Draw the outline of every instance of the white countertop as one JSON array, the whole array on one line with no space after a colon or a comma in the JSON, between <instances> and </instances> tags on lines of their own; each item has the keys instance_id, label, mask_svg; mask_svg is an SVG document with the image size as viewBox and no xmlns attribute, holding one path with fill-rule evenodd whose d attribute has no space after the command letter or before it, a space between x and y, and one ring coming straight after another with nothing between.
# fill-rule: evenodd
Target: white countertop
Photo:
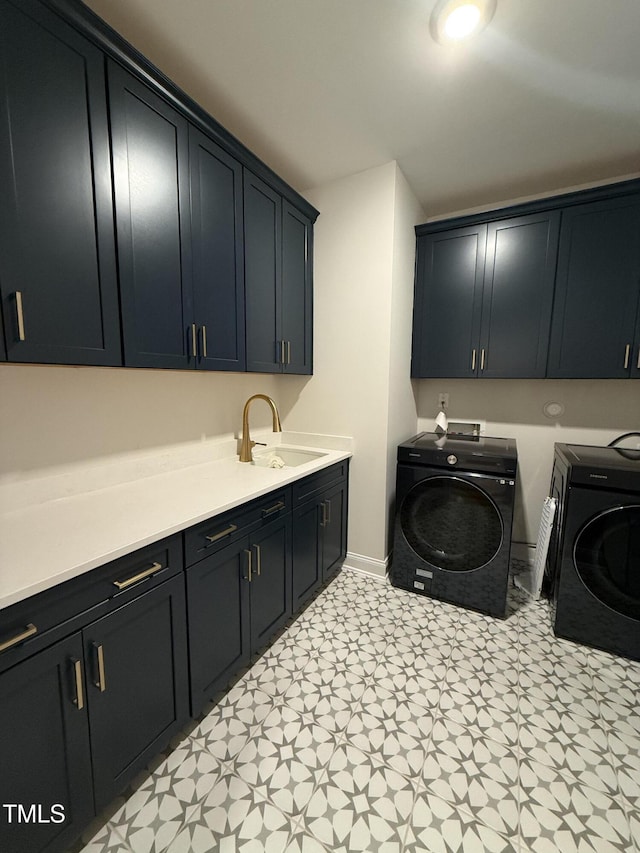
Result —
<instances>
[{"instance_id":1,"label":"white countertop","mask_svg":"<svg viewBox=\"0 0 640 853\"><path fill-rule=\"evenodd\" d=\"M42 482L40 491L47 499L30 502L24 499L25 489L14 485L14 503L10 484L0 488L0 610L144 546L352 456L350 439L300 434L295 441L285 434L281 444L323 451L323 455L296 467L277 469L239 463L234 442L216 446L221 458L201 462L154 473L153 462L147 454L143 471L137 480L132 478L131 462L127 473L120 472L124 480L101 488L99 479L86 475L85 482L92 481L91 491L81 491L82 471L74 471L72 488L67 475L64 496L55 497L50 478ZM38 482L31 480L28 490L32 497L38 493ZM160 469L169 467L165 453L157 465ZM279 444L277 437L269 435L269 446ZM108 480L118 479L111 469Z\"/></svg>"}]
</instances>

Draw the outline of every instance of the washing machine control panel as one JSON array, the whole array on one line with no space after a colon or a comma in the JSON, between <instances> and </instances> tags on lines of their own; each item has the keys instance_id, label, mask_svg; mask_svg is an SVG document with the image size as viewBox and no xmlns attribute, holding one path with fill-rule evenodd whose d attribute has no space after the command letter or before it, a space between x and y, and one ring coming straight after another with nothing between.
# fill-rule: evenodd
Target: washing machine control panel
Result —
<instances>
[{"instance_id":1,"label":"washing machine control panel","mask_svg":"<svg viewBox=\"0 0 640 853\"><path fill-rule=\"evenodd\" d=\"M457 463L458 459L456 455L452 454L451 454L447 456L447 463L450 465L454 465Z\"/></svg>"}]
</instances>

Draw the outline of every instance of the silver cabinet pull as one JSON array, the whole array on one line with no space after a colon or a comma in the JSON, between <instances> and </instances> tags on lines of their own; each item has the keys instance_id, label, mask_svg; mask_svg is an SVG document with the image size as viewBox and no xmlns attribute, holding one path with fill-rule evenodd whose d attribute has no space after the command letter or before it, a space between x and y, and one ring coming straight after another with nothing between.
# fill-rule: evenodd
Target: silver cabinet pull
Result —
<instances>
[{"instance_id":1,"label":"silver cabinet pull","mask_svg":"<svg viewBox=\"0 0 640 853\"><path fill-rule=\"evenodd\" d=\"M207 359L207 342L206 325L202 325L202 337L203 357Z\"/></svg>"},{"instance_id":2,"label":"silver cabinet pull","mask_svg":"<svg viewBox=\"0 0 640 853\"><path fill-rule=\"evenodd\" d=\"M18 331L18 340L22 342L26 340L25 332L23 307L22 291L16 291L15 296Z\"/></svg>"},{"instance_id":3,"label":"silver cabinet pull","mask_svg":"<svg viewBox=\"0 0 640 853\"><path fill-rule=\"evenodd\" d=\"M247 578L250 583L252 580L252 551L244 548L244 552L247 556L247 568L248 574Z\"/></svg>"},{"instance_id":4,"label":"silver cabinet pull","mask_svg":"<svg viewBox=\"0 0 640 853\"><path fill-rule=\"evenodd\" d=\"M482 348L481 353L481 359L480 370L483 371L485 366L485 350L486 349Z\"/></svg>"},{"instance_id":5,"label":"silver cabinet pull","mask_svg":"<svg viewBox=\"0 0 640 853\"><path fill-rule=\"evenodd\" d=\"M194 322L191 326L191 333L192 355L195 358L197 355L197 332L196 325Z\"/></svg>"},{"instance_id":6,"label":"silver cabinet pull","mask_svg":"<svg viewBox=\"0 0 640 853\"><path fill-rule=\"evenodd\" d=\"M113 585L117 587L120 590L124 589L133 584L147 577L164 567L158 562L154 562L150 567L139 573L123 581L113 581Z\"/></svg>"},{"instance_id":7,"label":"silver cabinet pull","mask_svg":"<svg viewBox=\"0 0 640 853\"><path fill-rule=\"evenodd\" d=\"M37 633L37 629L35 625L29 622L23 632L0 644L0 653L22 642Z\"/></svg>"},{"instance_id":8,"label":"silver cabinet pull","mask_svg":"<svg viewBox=\"0 0 640 853\"><path fill-rule=\"evenodd\" d=\"M237 525L231 523L227 528L215 534L204 536L209 542L213 543L231 534L237 530Z\"/></svg>"},{"instance_id":9,"label":"silver cabinet pull","mask_svg":"<svg viewBox=\"0 0 640 853\"><path fill-rule=\"evenodd\" d=\"M97 656L97 662L98 678L95 682L95 686L103 693L106 689L105 669L103 648L102 643L98 645L94 644Z\"/></svg>"},{"instance_id":10,"label":"silver cabinet pull","mask_svg":"<svg viewBox=\"0 0 640 853\"><path fill-rule=\"evenodd\" d=\"M320 504L322 508L322 515L321 519L320 524L321 527L325 527L327 523L326 512L326 505L324 501Z\"/></svg>"},{"instance_id":11,"label":"silver cabinet pull","mask_svg":"<svg viewBox=\"0 0 640 853\"><path fill-rule=\"evenodd\" d=\"M278 343L280 343L280 362L281 364L285 364L285 342L286 341L282 340Z\"/></svg>"},{"instance_id":12,"label":"silver cabinet pull","mask_svg":"<svg viewBox=\"0 0 640 853\"><path fill-rule=\"evenodd\" d=\"M287 362L288 366L291 362L291 342L287 340Z\"/></svg>"},{"instance_id":13,"label":"silver cabinet pull","mask_svg":"<svg viewBox=\"0 0 640 853\"><path fill-rule=\"evenodd\" d=\"M629 361L631 346L628 342L625 347L624 368L627 369L629 365Z\"/></svg>"},{"instance_id":14,"label":"silver cabinet pull","mask_svg":"<svg viewBox=\"0 0 640 853\"><path fill-rule=\"evenodd\" d=\"M476 365L476 351L475 347L472 351L472 355L471 368L472 371L475 371Z\"/></svg>"},{"instance_id":15,"label":"silver cabinet pull","mask_svg":"<svg viewBox=\"0 0 640 853\"><path fill-rule=\"evenodd\" d=\"M326 522L327 525L331 523L331 500L328 499L326 502L327 509L327 513Z\"/></svg>"},{"instance_id":16,"label":"silver cabinet pull","mask_svg":"<svg viewBox=\"0 0 640 853\"><path fill-rule=\"evenodd\" d=\"M261 575L261 550L259 545L254 545L253 547L256 552L256 575L259 576Z\"/></svg>"},{"instance_id":17,"label":"silver cabinet pull","mask_svg":"<svg viewBox=\"0 0 640 853\"><path fill-rule=\"evenodd\" d=\"M638 357L636 366L640 371L640 347L639 345L638 353Z\"/></svg>"},{"instance_id":18,"label":"silver cabinet pull","mask_svg":"<svg viewBox=\"0 0 640 853\"><path fill-rule=\"evenodd\" d=\"M82 667L81 660L73 660L75 684L75 697L73 701L79 711L83 710L84 706L84 695L83 686Z\"/></svg>"}]
</instances>

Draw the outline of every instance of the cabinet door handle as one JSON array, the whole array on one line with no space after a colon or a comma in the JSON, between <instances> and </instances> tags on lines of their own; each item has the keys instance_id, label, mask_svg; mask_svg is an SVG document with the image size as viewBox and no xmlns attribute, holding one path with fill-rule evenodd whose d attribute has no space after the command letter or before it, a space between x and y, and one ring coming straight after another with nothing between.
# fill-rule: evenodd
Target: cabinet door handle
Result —
<instances>
[{"instance_id":1,"label":"cabinet door handle","mask_svg":"<svg viewBox=\"0 0 640 853\"><path fill-rule=\"evenodd\" d=\"M23 305L22 292L16 290L15 294L16 312L17 316L18 336L18 340L22 342L26 340L25 331Z\"/></svg>"},{"instance_id":2,"label":"cabinet door handle","mask_svg":"<svg viewBox=\"0 0 640 853\"><path fill-rule=\"evenodd\" d=\"M326 513L326 505L324 501L320 504L322 508L322 515L321 519L320 524L321 527L325 527L327 522Z\"/></svg>"},{"instance_id":3,"label":"cabinet door handle","mask_svg":"<svg viewBox=\"0 0 640 853\"><path fill-rule=\"evenodd\" d=\"M265 518L285 508L285 503L282 501L278 501L277 503L270 507L266 509L262 510L262 518Z\"/></svg>"},{"instance_id":4,"label":"cabinet door handle","mask_svg":"<svg viewBox=\"0 0 640 853\"><path fill-rule=\"evenodd\" d=\"M326 502L327 509L327 513L326 522L327 525L331 523L331 501L329 498Z\"/></svg>"},{"instance_id":5,"label":"cabinet door handle","mask_svg":"<svg viewBox=\"0 0 640 853\"><path fill-rule=\"evenodd\" d=\"M37 633L37 629L35 625L29 622L23 632L0 644L0 653L22 642Z\"/></svg>"},{"instance_id":6,"label":"cabinet door handle","mask_svg":"<svg viewBox=\"0 0 640 853\"><path fill-rule=\"evenodd\" d=\"M256 552L256 575L259 576L261 575L261 550L259 545L254 545L253 547Z\"/></svg>"},{"instance_id":7,"label":"cabinet door handle","mask_svg":"<svg viewBox=\"0 0 640 853\"><path fill-rule=\"evenodd\" d=\"M83 688L82 665L80 660L73 660L75 685L75 697L73 701L79 711L83 710L84 706L84 693Z\"/></svg>"},{"instance_id":8,"label":"cabinet door handle","mask_svg":"<svg viewBox=\"0 0 640 853\"><path fill-rule=\"evenodd\" d=\"M247 579L250 584L252 580L252 551L244 548L244 552L247 556Z\"/></svg>"},{"instance_id":9,"label":"cabinet door handle","mask_svg":"<svg viewBox=\"0 0 640 853\"><path fill-rule=\"evenodd\" d=\"M97 667L98 677L96 681L94 682L96 687L103 693L106 689L105 669L103 648L102 643L98 645L94 644L94 649L96 650L97 660Z\"/></svg>"},{"instance_id":10,"label":"cabinet door handle","mask_svg":"<svg viewBox=\"0 0 640 853\"><path fill-rule=\"evenodd\" d=\"M237 525L231 523L227 528L215 534L204 536L211 544L231 534L237 530Z\"/></svg>"},{"instance_id":11,"label":"cabinet door handle","mask_svg":"<svg viewBox=\"0 0 640 853\"><path fill-rule=\"evenodd\" d=\"M485 350L483 347L481 350L481 359L480 370L484 372L485 364Z\"/></svg>"},{"instance_id":12,"label":"cabinet door handle","mask_svg":"<svg viewBox=\"0 0 640 853\"><path fill-rule=\"evenodd\" d=\"M474 370L475 372L476 366L476 351L475 347L472 351L471 369L473 373Z\"/></svg>"},{"instance_id":13,"label":"cabinet door handle","mask_svg":"<svg viewBox=\"0 0 640 853\"><path fill-rule=\"evenodd\" d=\"M638 357L636 366L640 371L640 347L639 345L638 352Z\"/></svg>"},{"instance_id":14,"label":"cabinet door handle","mask_svg":"<svg viewBox=\"0 0 640 853\"><path fill-rule=\"evenodd\" d=\"M197 355L197 328L195 323L191 323L191 347L192 351L191 355L195 358Z\"/></svg>"},{"instance_id":15,"label":"cabinet door handle","mask_svg":"<svg viewBox=\"0 0 640 853\"><path fill-rule=\"evenodd\" d=\"M202 325L202 342L203 358L207 358L207 340L206 325Z\"/></svg>"},{"instance_id":16,"label":"cabinet door handle","mask_svg":"<svg viewBox=\"0 0 640 853\"><path fill-rule=\"evenodd\" d=\"M113 581L113 585L117 587L120 590L124 589L133 584L149 576L163 568L160 562L154 562L149 568L123 581Z\"/></svg>"},{"instance_id":17,"label":"cabinet door handle","mask_svg":"<svg viewBox=\"0 0 640 853\"><path fill-rule=\"evenodd\" d=\"M290 365L291 361L291 342L287 340L287 364Z\"/></svg>"},{"instance_id":18,"label":"cabinet door handle","mask_svg":"<svg viewBox=\"0 0 640 853\"><path fill-rule=\"evenodd\" d=\"M282 340L278 343L280 343L280 362L281 364L285 364L285 342L286 341Z\"/></svg>"},{"instance_id":19,"label":"cabinet door handle","mask_svg":"<svg viewBox=\"0 0 640 853\"><path fill-rule=\"evenodd\" d=\"M625 349L624 365L624 369L627 369L629 365L629 361L631 346L629 343L627 343Z\"/></svg>"}]
</instances>

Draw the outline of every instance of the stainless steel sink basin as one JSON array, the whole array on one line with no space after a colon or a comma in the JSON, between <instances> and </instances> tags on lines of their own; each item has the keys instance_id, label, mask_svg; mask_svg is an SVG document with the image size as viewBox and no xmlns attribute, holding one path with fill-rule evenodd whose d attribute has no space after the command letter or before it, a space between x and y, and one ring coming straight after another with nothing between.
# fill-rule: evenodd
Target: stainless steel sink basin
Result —
<instances>
[{"instance_id":1,"label":"stainless steel sink basin","mask_svg":"<svg viewBox=\"0 0 640 853\"><path fill-rule=\"evenodd\" d=\"M261 467L279 467L290 468L299 466L327 455L326 452L278 446L256 452L256 450L253 451L254 458L251 464ZM280 459L284 462L284 466L272 464L274 459Z\"/></svg>"}]
</instances>

